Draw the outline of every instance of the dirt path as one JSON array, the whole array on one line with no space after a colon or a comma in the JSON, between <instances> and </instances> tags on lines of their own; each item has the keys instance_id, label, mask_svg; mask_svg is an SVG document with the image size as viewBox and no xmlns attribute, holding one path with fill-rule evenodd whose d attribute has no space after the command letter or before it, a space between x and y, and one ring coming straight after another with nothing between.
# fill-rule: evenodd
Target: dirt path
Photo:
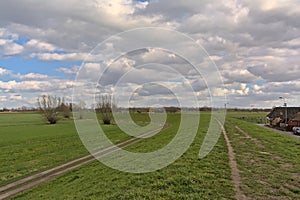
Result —
<instances>
[{"instance_id":1,"label":"dirt path","mask_svg":"<svg viewBox=\"0 0 300 200\"><path fill-rule=\"evenodd\" d=\"M237 200L240 200L247 199L246 197L241 190L240 186L241 186L240 174L236 160L236 159L233 147L232 148L231 143L228 137L225 129L219 121L220 127L221 125L222 130L227 146L229 157L229 163L231 170L231 176L234 187L236 194L235 196Z\"/></svg>"},{"instance_id":2,"label":"dirt path","mask_svg":"<svg viewBox=\"0 0 300 200\"><path fill-rule=\"evenodd\" d=\"M0 200L7 198L24 191L30 189L43 183L58 177L64 174L73 170L89 163L95 160L95 157L100 158L113 152L118 151L119 148L124 148L128 146L138 142L145 138L132 138L116 145L108 147L98 151L92 155L88 155L74 160L58 166L36 174L27 177L8 184L0 187ZM153 131L141 135L141 137L151 135Z\"/></svg>"}]
</instances>

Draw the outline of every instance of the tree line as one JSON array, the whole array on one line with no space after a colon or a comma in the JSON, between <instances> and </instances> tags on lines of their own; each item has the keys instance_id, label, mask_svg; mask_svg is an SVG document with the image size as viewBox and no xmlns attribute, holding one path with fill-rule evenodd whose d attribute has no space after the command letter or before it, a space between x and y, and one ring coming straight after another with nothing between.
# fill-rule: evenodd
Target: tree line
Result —
<instances>
[{"instance_id":1,"label":"tree line","mask_svg":"<svg viewBox=\"0 0 300 200\"><path fill-rule=\"evenodd\" d=\"M79 111L79 119L83 119L84 118L82 110L85 109L86 105L84 101L80 101L77 106L71 103L66 103L64 99L60 97L48 95L43 95L37 99L38 108L48 123L52 124L56 124L61 118L70 119L72 114L73 108L77 108L75 109ZM101 96L97 101L96 107L95 109L98 114L99 112L101 116L101 120L102 120L104 124L111 124L112 122L112 110L114 106L116 109L116 105L111 102L111 96L107 95L104 96Z\"/></svg>"},{"instance_id":2,"label":"tree line","mask_svg":"<svg viewBox=\"0 0 300 200\"><path fill-rule=\"evenodd\" d=\"M0 112L6 112L15 111L19 112L26 111L40 111L44 117L46 121L50 124L56 124L59 120L64 119L69 119L73 118L72 113L74 107L74 110L79 111L78 114L79 120L84 118L82 110L86 109L85 106L86 106L85 102L81 101L77 105L70 103L66 103L64 98L59 97L50 95L43 95L37 99L38 108L29 108L23 107L19 109L5 109L7 108L0 109ZM111 124L113 120L112 110L121 112L129 108L116 107L118 106L114 103L113 103L110 95L103 95L98 97L96 104L94 106L95 111L100 118L104 124ZM179 112L183 109L189 111L210 111L214 108L209 107L191 108L182 108L172 106L162 108L168 113L174 113ZM240 111L265 112L271 109L264 109L254 108L248 109L234 108L230 108L226 111ZM151 109L148 107L131 107L128 112L144 113L148 113ZM160 112L159 108L156 112Z\"/></svg>"}]
</instances>

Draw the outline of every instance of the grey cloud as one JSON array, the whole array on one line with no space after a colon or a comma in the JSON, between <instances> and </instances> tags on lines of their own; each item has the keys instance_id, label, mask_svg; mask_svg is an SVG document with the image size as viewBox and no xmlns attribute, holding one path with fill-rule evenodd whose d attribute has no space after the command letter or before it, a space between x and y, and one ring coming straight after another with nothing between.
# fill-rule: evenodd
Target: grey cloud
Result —
<instances>
[{"instance_id":1,"label":"grey cloud","mask_svg":"<svg viewBox=\"0 0 300 200\"><path fill-rule=\"evenodd\" d=\"M150 1L149 5L147 6L145 10L142 10L138 12L138 14L142 14L151 15L155 14L164 16L165 21L166 20L181 20L185 17L199 12L211 1L205 0L200 1L188 0L179 0L174 3L174 1L170 0L166 0L162 1Z\"/></svg>"},{"instance_id":2,"label":"grey cloud","mask_svg":"<svg viewBox=\"0 0 300 200\"><path fill-rule=\"evenodd\" d=\"M229 89L238 90L240 83L246 83L253 86L258 79L265 81L266 86L261 88L259 95L249 87L249 94L243 94L243 98L237 94L230 94L234 105L248 105L256 101L265 102L266 107L280 93L296 93L295 89L289 91L289 86L298 89L298 83L300 71L299 61L300 43L300 22L299 1L263 1L257 0L227 1L208 1L182 0L178 1L164 0L149 1L148 5L144 8L137 8L136 1L127 1L126 5L119 1L83 1L75 0L57 1L40 1L12 0L0 2L0 25L6 30L5 34L0 28L0 35L9 35L15 39L20 35L50 44L77 57L78 53L87 53L100 42L114 34L127 29L148 26L170 27L189 35L205 48L209 54L217 58L216 63L219 68ZM173 58L167 56L169 52L161 52L156 54L145 48L130 52L124 57L135 62L126 67L121 63L116 63L106 71L101 82L106 86L114 83L121 78L123 74L140 65L154 62L170 66L189 79L196 91L202 91L207 87L203 82L194 80L198 75L187 62L177 57ZM153 67L152 69L140 68L127 76L128 82L138 84L165 79L167 78L176 80L179 76L167 69ZM95 63L82 71L82 77L88 77L93 80L98 80L100 74L95 72L102 72L104 66ZM26 56L28 47L13 46L13 44L2 50L14 54L18 53ZM117 52L118 48L126 46L130 48L133 41L121 41L118 47L113 46L101 53ZM199 58L199 64L203 63L202 55L195 55L189 44L181 45L187 53ZM155 39L168 39L169 35L159 35L145 32L144 37ZM72 75L76 74L75 69L60 68L56 71ZM21 84L17 84L9 91L22 90ZM35 92L43 91L34 86L27 85ZM293 85L275 86L285 82L293 82ZM149 94L160 91L148 89ZM206 78L213 80L215 73ZM64 87L57 87L52 90L57 89L63 91ZM7 87L1 82L3 91ZM112 3L111 7L105 7ZM35 52L37 56L39 52Z\"/></svg>"},{"instance_id":3,"label":"grey cloud","mask_svg":"<svg viewBox=\"0 0 300 200\"><path fill-rule=\"evenodd\" d=\"M172 94L172 91L169 89L161 85L157 84L146 84L144 85L136 91L136 94L140 96L149 96L162 95L167 96Z\"/></svg>"},{"instance_id":4,"label":"grey cloud","mask_svg":"<svg viewBox=\"0 0 300 200\"><path fill-rule=\"evenodd\" d=\"M223 77L227 79L227 83L232 83L236 82L241 83L250 83L254 82L257 78L257 77L250 73L248 72L250 71L240 69L236 68L238 69L227 70L229 71L223 71ZM231 67L234 68L236 67Z\"/></svg>"},{"instance_id":5,"label":"grey cloud","mask_svg":"<svg viewBox=\"0 0 300 200\"><path fill-rule=\"evenodd\" d=\"M56 69L56 71L64 73L68 75L69 75L73 76L77 74L80 68L79 66L75 66L71 68L62 68L64 67Z\"/></svg>"},{"instance_id":6,"label":"grey cloud","mask_svg":"<svg viewBox=\"0 0 300 200\"><path fill-rule=\"evenodd\" d=\"M247 68L248 71L256 76L260 77L268 81L273 82L282 82L286 81L299 80L300 68L300 66L296 66L272 65L258 65L256 66L252 66Z\"/></svg>"}]
</instances>

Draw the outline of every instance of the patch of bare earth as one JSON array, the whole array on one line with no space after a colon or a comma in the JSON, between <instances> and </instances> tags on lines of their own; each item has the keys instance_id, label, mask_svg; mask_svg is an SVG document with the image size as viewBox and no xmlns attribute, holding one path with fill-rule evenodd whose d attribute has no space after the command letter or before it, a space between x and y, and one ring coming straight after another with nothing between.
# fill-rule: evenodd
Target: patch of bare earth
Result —
<instances>
[{"instance_id":1,"label":"patch of bare earth","mask_svg":"<svg viewBox=\"0 0 300 200\"><path fill-rule=\"evenodd\" d=\"M240 172L237 164L234 150L229 139L225 130L223 126L220 127L222 127L222 131L226 142L228 151L229 159L229 165L231 169L231 174L232 182L233 182L236 194L235 197L239 200L247 199L247 198L241 189L241 183Z\"/></svg>"}]
</instances>

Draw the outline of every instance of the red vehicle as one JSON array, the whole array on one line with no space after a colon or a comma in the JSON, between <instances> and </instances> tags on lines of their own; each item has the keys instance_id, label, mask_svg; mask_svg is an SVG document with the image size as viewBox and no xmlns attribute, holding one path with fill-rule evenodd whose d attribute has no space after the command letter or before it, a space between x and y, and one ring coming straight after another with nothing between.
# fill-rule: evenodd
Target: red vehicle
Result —
<instances>
[{"instance_id":1,"label":"red vehicle","mask_svg":"<svg viewBox=\"0 0 300 200\"><path fill-rule=\"evenodd\" d=\"M293 127L300 127L300 121L298 120L291 120L288 122L288 126Z\"/></svg>"}]
</instances>

